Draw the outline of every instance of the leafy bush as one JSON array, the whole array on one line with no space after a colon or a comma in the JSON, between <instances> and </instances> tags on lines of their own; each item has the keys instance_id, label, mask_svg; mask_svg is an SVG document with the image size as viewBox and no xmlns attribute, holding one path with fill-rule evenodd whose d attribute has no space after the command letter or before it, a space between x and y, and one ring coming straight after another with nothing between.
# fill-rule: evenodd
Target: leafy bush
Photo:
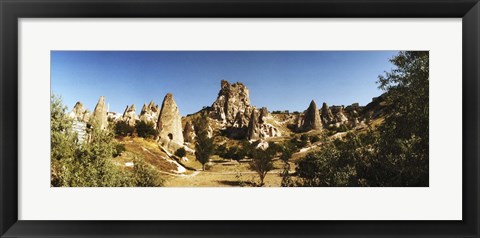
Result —
<instances>
[{"instance_id":1,"label":"leafy bush","mask_svg":"<svg viewBox=\"0 0 480 238\"><path fill-rule=\"evenodd\" d=\"M303 141L307 142L309 139L308 135L307 134L303 134L300 136L300 140Z\"/></svg>"},{"instance_id":2,"label":"leafy bush","mask_svg":"<svg viewBox=\"0 0 480 238\"><path fill-rule=\"evenodd\" d=\"M186 152L185 148L182 147L182 148L177 149L175 153L175 155L181 158L186 156Z\"/></svg>"},{"instance_id":3,"label":"leafy bush","mask_svg":"<svg viewBox=\"0 0 480 238\"><path fill-rule=\"evenodd\" d=\"M361 148L361 144L357 143L355 135L351 134L350 133L346 141L339 140L331 141L323 144L322 149L317 152L310 153L299 162L296 171L298 176L303 179L303 186L357 186L356 166L362 156L360 151L356 150Z\"/></svg>"},{"instance_id":4,"label":"leafy bush","mask_svg":"<svg viewBox=\"0 0 480 238\"><path fill-rule=\"evenodd\" d=\"M228 151L226 146L227 145L223 144L218 146L215 148L215 154L223 158L227 158L227 151Z\"/></svg>"},{"instance_id":5,"label":"leafy bush","mask_svg":"<svg viewBox=\"0 0 480 238\"><path fill-rule=\"evenodd\" d=\"M308 142L308 138L307 136L307 140L301 140L297 137L293 137L295 138L290 139L290 143L294 144L298 149L303 148L307 146Z\"/></svg>"},{"instance_id":6,"label":"leafy bush","mask_svg":"<svg viewBox=\"0 0 480 238\"><path fill-rule=\"evenodd\" d=\"M401 52L390 61L397 67L384 76L379 76L380 89L385 90L386 112L385 121L374 131L370 130L362 134L348 133L345 139L325 142L318 152L311 153L299 161L296 172L303 182L303 186L383 186L394 187L417 186L429 186L429 106L428 102L429 76L429 52L422 52L409 51Z\"/></svg>"},{"instance_id":7,"label":"leafy bush","mask_svg":"<svg viewBox=\"0 0 480 238\"><path fill-rule=\"evenodd\" d=\"M113 155L113 157L117 157L122 154L125 150L126 151L125 145L121 143L117 143L115 147L116 150L115 151Z\"/></svg>"},{"instance_id":8,"label":"leafy bush","mask_svg":"<svg viewBox=\"0 0 480 238\"><path fill-rule=\"evenodd\" d=\"M155 128L155 126L153 122L150 122L138 121L135 127L136 132L139 137L148 138L152 139L158 136L158 132Z\"/></svg>"},{"instance_id":9,"label":"leafy bush","mask_svg":"<svg viewBox=\"0 0 480 238\"><path fill-rule=\"evenodd\" d=\"M310 138L310 142L313 143L320 141L320 137L317 135L312 136Z\"/></svg>"},{"instance_id":10,"label":"leafy bush","mask_svg":"<svg viewBox=\"0 0 480 238\"><path fill-rule=\"evenodd\" d=\"M147 168L140 163L131 171L122 169L113 163L112 158L119 155L126 148L115 140L113 131L109 128L105 130L101 130L98 126L93 125L92 129L88 131L90 140L81 144L77 144L76 133L72 132L71 122L66 115L66 109L62 104L61 99L52 94L51 103L51 185L55 187L109 187L132 186L160 186L161 177L153 171Z\"/></svg>"},{"instance_id":11,"label":"leafy bush","mask_svg":"<svg viewBox=\"0 0 480 238\"><path fill-rule=\"evenodd\" d=\"M138 158L134 160L134 163L132 179L135 187L156 187L163 186L164 181L161 177L159 173L149 164Z\"/></svg>"},{"instance_id":12,"label":"leafy bush","mask_svg":"<svg viewBox=\"0 0 480 238\"><path fill-rule=\"evenodd\" d=\"M134 127L129 125L127 122L122 121L118 121L115 125L114 128L115 134L118 136L131 136L133 133L135 128Z\"/></svg>"}]
</instances>

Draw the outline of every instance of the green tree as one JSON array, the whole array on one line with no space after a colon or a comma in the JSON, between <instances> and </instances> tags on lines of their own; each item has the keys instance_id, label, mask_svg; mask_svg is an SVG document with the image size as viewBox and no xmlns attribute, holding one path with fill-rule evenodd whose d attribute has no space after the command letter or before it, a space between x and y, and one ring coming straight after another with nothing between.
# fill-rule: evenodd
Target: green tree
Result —
<instances>
[{"instance_id":1,"label":"green tree","mask_svg":"<svg viewBox=\"0 0 480 238\"><path fill-rule=\"evenodd\" d=\"M52 186L56 186L62 184L62 181L68 179L69 175L64 173L65 169L64 162L74 160L76 146L76 134L72 130L72 120L67 117L66 112L67 108L62 105L62 101L60 97L55 95L52 93L50 101L51 105L50 109L51 113L50 123L51 127L51 180Z\"/></svg>"},{"instance_id":2,"label":"green tree","mask_svg":"<svg viewBox=\"0 0 480 238\"><path fill-rule=\"evenodd\" d=\"M291 158L296 148L291 142L287 141L282 146L280 159L284 162L284 166L281 175L282 179L281 184L282 187L290 187L294 185L290 174L290 169L291 167L289 161Z\"/></svg>"},{"instance_id":3,"label":"green tree","mask_svg":"<svg viewBox=\"0 0 480 238\"><path fill-rule=\"evenodd\" d=\"M379 132L378 157L373 160L373 164L381 170L385 170L385 180L376 181L375 185L388 186L428 186L429 180L428 172L429 170L429 51L402 51L390 61L397 67L395 69L385 74L385 76L379 76L379 88L386 91L387 115L384 122L379 128Z\"/></svg>"},{"instance_id":4,"label":"green tree","mask_svg":"<svg viewBox=\"0 0 480 238\"><path fill-rule=\"evenodd\" d=\"M210 157L215 151L215 146L212 138L208 137L208 120L205 114L195 121L196 138L195 143L195 154L196 158L202 165L202 169L205 170L205 164L209 161Z\"/></svg>"},{"instance_id":5,"label":"green tree","mask_svg":"<svg viewBox=\"0 0 480 238\"><path fill-rule=\"evenodd\" d=\"M75 157L72 161L67 160L65 164L67 169L65 173L70 175L68 180L65 180L61 186L82 187L110 187L127 186L131 185L128 174L120 169L112 162L112 158L117 152L117 148L118 142L115 141L112 131L107 130L103 130L93 124L93 129L89 132L91 139L90 143L85 143L77 147Z\"/></svg>"},{"instance_id":6,"label":"green tree","mask_svg":"<svg viewBox=\"0 0 480 238\"><path fill-rule=\"evenodd\" d=\"M156 181L161 179L159 175L149 170L143 168L141 163L132 170L134 171L123 170L113 163L112 158L120 153L124 148L114 138L114 134L112 128L102 130L94 123L88 133L90 138L88 142L77 144L76 133L72 133L71 122L66 115L66 109L63 105L59 97L52 95L51 100L51 175L51 185L57 187L110 187L127 186L162 185L159 183L150 183L154 180ZM149 178L144 180L138 178Z\"/></svg>"},{"instance_id":7,"label":"green tree","mask_svg":"<svg viewBox=\"0 0 480 238\"><path fill-rule=\"evenodd\" d=\"M306 186L428 186L429 136L429 102L428 98L429 78L429 57L428 52L401 52L391 60L395 67L392 71L387 73L383 76L379 76L379 87L385 91L385 120L376 130L369 130L363 134L348 133L345 139L323 142L320 151L309 154L298 163L297 173Z\"/></svg>"},{"instance_id":8,"label":"green tree","mask_svg":"<svg viewBox=\"0 0 480 238\"><path fill-rule=\"evenodd\" d=\"M273 168L273 159L276 153L275 149L271 149L270 147L265 150L258 148L252 150L252 160L249 165L251 170L255 171L259 176L259 181L260 179L259 187L264 186L264 180L268 172L272 170Z\"/></svg>"}]
</instances>

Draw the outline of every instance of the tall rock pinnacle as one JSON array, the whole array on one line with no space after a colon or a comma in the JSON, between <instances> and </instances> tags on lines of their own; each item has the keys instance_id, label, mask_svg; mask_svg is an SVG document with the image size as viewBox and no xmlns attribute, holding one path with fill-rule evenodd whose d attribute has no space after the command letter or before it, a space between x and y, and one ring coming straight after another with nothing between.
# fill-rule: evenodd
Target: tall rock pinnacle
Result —
<instances>
[{"instance_id":1,"label":"tall rock pinnacle","mask_svg":"<svg viewBox=\"0 0 480 238\"><path fill-rule=\"evenodd\" d=\"M321 119L322 119L324 124L327 125L333 122L334 121L334 117L331 111L326 103L325 102L322 104L321 113Z\"/></svg>"},{"instance_id":2,"label":"tall rock pinnacle","mask_svg":"<svg viewBox=\"0 0 480 238\"><path fill-rule=\"evenodd\" d=\"M69 117L77 121L86 122L88 122L89 118L89 114L88 110L84 109L83 105L81 102L77 102L70 113L69 112Z\"/></svg>"},{"instance_id":3,"label":"tall rock pinnacle","mask_svg":"<svg viewBox=\"0 0 480 238\"><path fill-rule=\"evenodd\" d=\"M134 104L130 105L132 106L127 106L123 114L122 119L124 121L129 125L131 126L135 126L137 121L139 120L139 118L136 114L136 109Z\"/></svg>"},{"instance_id":4,"label":"tall rock pinnacle","mask_svg":"<svg viewBox=\"0 0 480 238\"><path fill-rule=\"evenodd\" d=\"M312 100L305 114L302 126L302 128L301 128L303 131L318 130L322 128L322 124L320 118L320 114L314 101Z\"/></svg>"},{"instance_id":5,"label":"tall rock pinnacle","mask_svg":"<svg viewBox=\"0 0 480 238\"><path fill-rule=\"evenodd\" d=\"M171 93L168 93L165 97L163 101L161 109L157 124L157 128L159 135L160 143L167 147L175 149L183 146L184 139L182 131L182 126L180 113L178 108Z\"/></svg>"},{"instance_id":6,"label":"tall rock pinnacle","mask_svg":"<svg viewBox=\"0 0 480 238\"><path fill-rule=\"evenodd\" d=\"M93 115L93 121L94 125L98 126L99 128L103 130L107 128L108 127L107 110L107 109L104 96L101 96L94 110Z\"/></svg>"},{"instance_id":7,"label":"tall rock pinnacle","mask_svg":"<svg viewBox=\"0 0 480 238\"><path fill-rule=\"evenodd\" d=\"M253 110L251 114L250 120L248 125L247 138L250 140L255 140L260 138L260 134L258 126L258 116L256 112L256 110Z\"/></svg>"}]
</instances>

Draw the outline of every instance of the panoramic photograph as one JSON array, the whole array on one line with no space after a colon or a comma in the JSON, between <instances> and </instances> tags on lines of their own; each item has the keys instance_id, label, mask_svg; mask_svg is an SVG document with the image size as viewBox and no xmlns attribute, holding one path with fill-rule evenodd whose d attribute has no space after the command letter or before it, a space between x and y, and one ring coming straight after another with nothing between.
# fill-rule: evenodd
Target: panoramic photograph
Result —
<instances>
[{"instance_id":1,"label":"panoramic photograph","mask_svg":"<svg viewBox=\"0 0 480 238\"><path fill-rule=\"evenodd\" d=\"M57 187L429 187L429 51L386 51L51 51L51 86L50 111L51 148L50 187Z\"/></svg>"}]
</instances>

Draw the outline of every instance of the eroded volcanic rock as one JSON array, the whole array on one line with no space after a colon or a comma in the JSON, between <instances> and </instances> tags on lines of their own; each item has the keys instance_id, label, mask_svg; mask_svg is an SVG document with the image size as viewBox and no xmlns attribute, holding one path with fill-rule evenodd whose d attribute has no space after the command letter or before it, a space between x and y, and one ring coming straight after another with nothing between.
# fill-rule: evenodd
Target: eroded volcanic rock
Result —
<instances>
[{"instance_id":1,"label":"eroded volcanic rock","mask_svg":"<svg viewBox=\"0 0 480 238\"><path fill-rule=\"evenodd\" d=\"M77 121L84 122L88 122L88 120L90 116L90 114L88 110L84 109L83 105L81 102L77 102L70 113L69 112L69 117Z\"/></svg>"},{"instance_id":2,"label":"eroded volcanic rock","mask_svg":"<svg viewBox=\"0 0 480 238\"><path fill-rule=\"evenodd\" d=\"M156 123L158 120L158 118L160 110L158 106L152 101L148 104L149 105L145 104L143 106L140 115L139 119L147 123L151 123L156 124Z\"/></svg>"},{"instance_id":3,"label":"eroded volcanic rock","mask_svg":"<svg viewBox=\"0 0 480 238\"><path fill-rule=\"evenodd\" d=\"M159 140L160 144L164 146L172 149L176 149L182 147L184 142L184 136L183 138L181 119L180 113L178 107L175 102L172 94L168 93L165 97L163 101L158 120L157 125L157 129L159 133Z\"/></svg>"},{"instance_id":4,"label":"eroded volcanic rock","mask_svg":"<svg viewBox=\"0 0 480 238\"><path fill-rule=\"evenodd\" d=\"M332 112L334 115L336 124L343 124L349 121L348 117L345 115L344 111L344 107L342 106L332 106Z\"/></svg>"},{"instance_id":5,"label":"eroded volcanic rock","mask_svg":"<svg viewBox=\"0 0 480 238\"><path fill-rule=\"evenodd\" d=\"M103 130L107 128L108 127L107 110L107 109L104 96L101 96L98 101L93 113L91 122L94 126L98 126L99 128Z\"/></svg>"},{"instance_id":6,"label":"eroded volcanic rock","mask_svg":"<svg viewBox=\"0 0 480 238\"><path fill-rule=\"evenodd\" d=\"M321 112L321 116L320 114L323 123L326 125L330 124L334 122L334 117L330 109L326 103L324 102L322 105Z\"/></svg>"},{"instance_id":7,"label":"eroded volcanic rock","mask_svg":"<svg viewBox=\"0 0 480 238\"><path fill-rule=\"evenodd\" d=\"M221 128L222 132L229 138L242 139L252 139L279 136L281 133L274 125L267 123L267 116L272 122L273 120L265 107L259 110L250 104L249 91L245 85L239 82L231 84L225 80L221 80L221 87L216 100L208 110L208 114L210 118L217 122L217 128ZM252 114L253 118L254 122L252 122Z\"/></svg>"},{"instance_id":8,"label":"eroded volcanic rock","mask_svg":"<svg viewBox=\"0 0 480 238\"><path fill-rule=\"evenodd\" d=\"M249 90L243 84L239 82L232 84L225 80L221 80L221 88L218 95L216 101L212 105L210 109L210 117L219 121L223 123L227 126L232 126L239 121L237 117L238 112L241 112L244 116L245 112L251 113L252 108L251 108L249 96ZM244 119L247 121L249 119Z\"/></svg>"},{"instance_id":9,"label":"eroded volcanic rock","mask_svg":"<svg viewBox=\"0 0 480 238\"><path fill-rule=\"evenodd\" d=\"M250 120L249 122L247 136L249 140L255 140L260 138L259 125L258 120L258 116L256 112L256 110L253 110L251 114Z\"/></svg>"},{"instance_id":10,"label":"eroded volcanic rock","mask_svg":"<svg viewBox=\"0 0 480 238\"><path fill-rule=\"evenodd\" d=\"M127 106L123 114L122 119L125 122L129 125L131 126L135 126L137 121L139 120L139 118L136 113L136 110L135 105L132 104L131 106Z\"/></svg>"},{"instance_id":11,"label":"eroded volcanic rock","mask_svg":"<svg viewBox=\"0 0 480 238\"><path fill-rule=\"evenodd\" d=\"M281 136L281 132L272 124L268 123L268 119L272 119L269 114L267 108L264 107L259 110L253 110L251 114L247 132L247 139L252 140L262 139L264 138Z\"/></svg>"},{"instance_id":12,"label":"eroded volcanic rock","mask_svg":"<svg viewBox=\"0 0 480 238\"><path fill-rule=\"evenodd\" d=\"M318 130L322 129L322 123L320 119L320 115L315 102L312 100L307 110L306 110L301 128L302 131Z\"/></svg>"},{"instance_id":13,"label":"eroded volcanic rock","mask_svg":"<svg viewBox=\"0 0 480 238\"><path fill-rule=\"evenodd\" d=\"M193 143L195 139L196 135L195 133L195 129L193 125L190 121L187 121L184 128L183 133L184 138L185 142Z\"/></svg>"}]
</instances>

